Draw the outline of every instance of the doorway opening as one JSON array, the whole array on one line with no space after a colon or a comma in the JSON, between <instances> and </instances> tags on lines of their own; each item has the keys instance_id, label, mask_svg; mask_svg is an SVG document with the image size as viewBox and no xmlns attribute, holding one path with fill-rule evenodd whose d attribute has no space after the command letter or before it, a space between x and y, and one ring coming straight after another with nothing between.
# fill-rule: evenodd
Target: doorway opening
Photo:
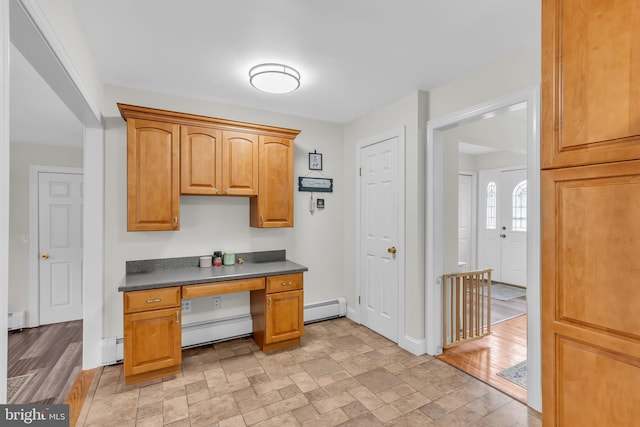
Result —
<instances>
[{"instance_id":1,"label":"doorway opening","mask_svg":"<svg viewBox=\"0 0 640 427\"><path fill-rule=\"evenodd\" d=\"M539 165L539 88L536 86L492 100L427 123L426 266L427 275L425 288L427 349L435 354L442 354L442 275L447 274L497 268L489 263L486 254L494 252L493 262L502 262L498 276L509 288L525 293L518 302L523 313L515 317L503 312L503 321L492 327L492 335L484 340L510 337L521 344L518 357L527 364L520 372L524 371L527 381L526 393L516 396L536 410L541 410L540 329L540 260ZM510 177L514 184L504 185L497 179L486 181L489 172ZM470 173L477 178L475 187L471 183L471 191L463 189L470 184L464 176ZM500 207L498 198L507 206L515 199L518 207ZM464 219L462 207L471 210ZM493 349L498 345L489 343L484 347ZM506 305L510 298L497 304ZM476 239L475 246L468 234ZM492 239L486 240L487 233L491 234Z\"/></svg>"}]
</instances>

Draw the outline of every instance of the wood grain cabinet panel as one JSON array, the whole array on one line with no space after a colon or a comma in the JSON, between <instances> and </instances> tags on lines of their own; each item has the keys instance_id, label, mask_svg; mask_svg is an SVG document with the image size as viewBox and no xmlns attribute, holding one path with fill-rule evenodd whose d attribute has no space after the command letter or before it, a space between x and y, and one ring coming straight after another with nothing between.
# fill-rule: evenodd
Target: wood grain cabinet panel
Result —
<instances>
[{"instance_id":1,"label":"wood grain cabinet panel","mask_svg":"<svg viewBox=\"0 0 640 427\"><path fill-rule=\"evenodd\" d=\"M543 0L542 55L542 118L541 125L542 143L541 162L543 168L561 167L640 158L640 2L633 0L602 1L598 0Z\"/></svg>"},{"instance_id":2,"label":"wood grain cabinet panel","mask_svg":"<svg viewBox=\"0 0 640 427\"><path fill-rule=\"evenodd\" d=\"M638 279L640 268L640 225L637 212L640 201L640 161L631 161L542 171L542 193L544 197L542 208L542 259L543 417L547 426L585 425L581 420L591 425L632 425L638 418L637 403L640 399L640 329ZM617 418L626 422L610 422Z\"/></svg>"},{"instance_id":3,"label":"wood grain cabinet panel","mask_svg":"<svg viewBox=\"0 0 640 427\"><path fill-rule=\"evenodd\" d=\"M244 132L223 131L223 143L222 147L223 165L222 185L224 195L255 196L258 192L258 157L259 153L258 140L258 135Z\"/></svg>"},{"instance_id":4,"label":"wood grain cabinet panel","mask_svg":"<svg viewBox=\"0 0 640 427\"><path fill-rule=\"evenodd\" d=\"M124 315L124 372L126 383L130 384L146 380L151 378L169 374L179 372L181 363L181 311L179 307L174 308L148 311Z\"/></svg>"},{"instance_id":5,"label":"wood grain cabinet panel","mask_svg":"<svg viewBox=\"0 0 640 427\"><path fill-rule=\"evenodd\" d=\"M181 152L181 194L190 195L221 195L222 181L222 153L221 130L212 128L189 126L181 126L181 136L180 140Z\"/></svg>"},{"instance_id":6,"label":"wood grain cabinet panel","mask_svg":"<svg viewBox=\"0 0 640 427\"><path fill-rule=\"evenodd\" d=\"M259 143L259 188L258 197L250 199L250 224L254 227L268 228L293 227L294 220L293 216L294 190L293 162L294 146L293 140L289 139L266 136L260 136Z\"/></svg>"},{"instance_id":7,"label":"wood grain cabinet panel","mask_svg":"<svg viewBox=\"0 0 640 427\"><path fill-rule=\"evenodd\" d=\"M138 119L129 119L127 129L127 147L128 231L178 230L180 210L179 195L180 170L179 159L179 126L167 123Z\"/></svg>"}]
</instances>

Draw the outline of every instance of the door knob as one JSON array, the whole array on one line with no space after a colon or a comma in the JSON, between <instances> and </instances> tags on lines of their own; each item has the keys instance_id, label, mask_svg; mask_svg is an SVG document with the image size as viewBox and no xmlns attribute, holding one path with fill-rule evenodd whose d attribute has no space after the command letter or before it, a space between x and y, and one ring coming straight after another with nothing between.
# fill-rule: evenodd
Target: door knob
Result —
<instances>
[{"instance_id":1,"label":"door knob","mask_svg":"<svg viewBox=\"0 0 640 427\"><path fill-rule=\"evenodd\" d=\"M386 250L389 252L389 253L394 254L397 252L397 248L394 246L391 247Z\"/></svg>"},{"instance_id":2,"label":"door knob","mask_svg":"<svg viewBox=\"0 0 640 427\"><path fill-rule=\"evenodd\" d=\"M45 260L48 259L49 259L49 254L47 253L45 253L41 255L41 258Z\"/></svg>"},{"instance_id":3,"label":"door knob","mask_svg":"<svg viewBox=\"0 0 640 427\"><path fill-rule=\"evenodd\" d=\"M502 238L506 238L506 234L500 234L501 239Z\"/></svg>"}]
</instances>

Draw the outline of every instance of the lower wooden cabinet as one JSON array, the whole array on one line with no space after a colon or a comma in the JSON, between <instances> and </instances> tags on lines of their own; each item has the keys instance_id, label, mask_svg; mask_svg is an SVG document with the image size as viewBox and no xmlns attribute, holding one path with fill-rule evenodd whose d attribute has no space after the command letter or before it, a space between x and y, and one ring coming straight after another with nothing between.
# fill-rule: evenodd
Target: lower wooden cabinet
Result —
<instances>
[{"instance_id":1,"label":"lower wooden cabinet","mask_svg":"<svg viewBox=\"0 0 640 427\"><path fill-rule=\"evenodd\" d=\"M131 384L166 375L179 373L181 364L181 315L179 291L180 287L164 289L129 292L125 294L124 337L124 372L126 384ZM175 305L169 308L156 308L164 305Z\"/></svg>"},{"instance_id":2,"label":"lower wooden cabinet","mask_svg":"<svg viewBox=\"0 0 640 427\"><path fill-rule=\"evenodd\" d=\"M253 325L253 338L263 351L269 351L299 344L300 338L304 332L304 319L303 308L304 304L303 283L303 274L295 274L267 277L266 290L251 291L251 310Z\"/></svg>"}]
</instances>

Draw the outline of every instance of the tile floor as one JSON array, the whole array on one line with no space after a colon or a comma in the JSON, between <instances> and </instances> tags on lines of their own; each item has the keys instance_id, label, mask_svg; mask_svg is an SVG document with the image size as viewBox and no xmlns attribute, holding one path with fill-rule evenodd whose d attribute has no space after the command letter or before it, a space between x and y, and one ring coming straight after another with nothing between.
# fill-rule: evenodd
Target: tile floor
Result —
<instances>
[{"instance_id":1,"label":"tile floor","mask_svg":"<svg viewBox=\"0 0 640 427\"><path fill-rule=\"evenodd\" d=\"M539 415L517 401L441 361L428 356L414 356L383 337L345 318L306 325L301 346L266 354L259 351L252 339L245 338L183 351L183 374L132 387L123 386L122 365L105 367L98 373L80 415L78 426L277 426L467 426L541 426Z\"/></svg>"}]
</instances>

